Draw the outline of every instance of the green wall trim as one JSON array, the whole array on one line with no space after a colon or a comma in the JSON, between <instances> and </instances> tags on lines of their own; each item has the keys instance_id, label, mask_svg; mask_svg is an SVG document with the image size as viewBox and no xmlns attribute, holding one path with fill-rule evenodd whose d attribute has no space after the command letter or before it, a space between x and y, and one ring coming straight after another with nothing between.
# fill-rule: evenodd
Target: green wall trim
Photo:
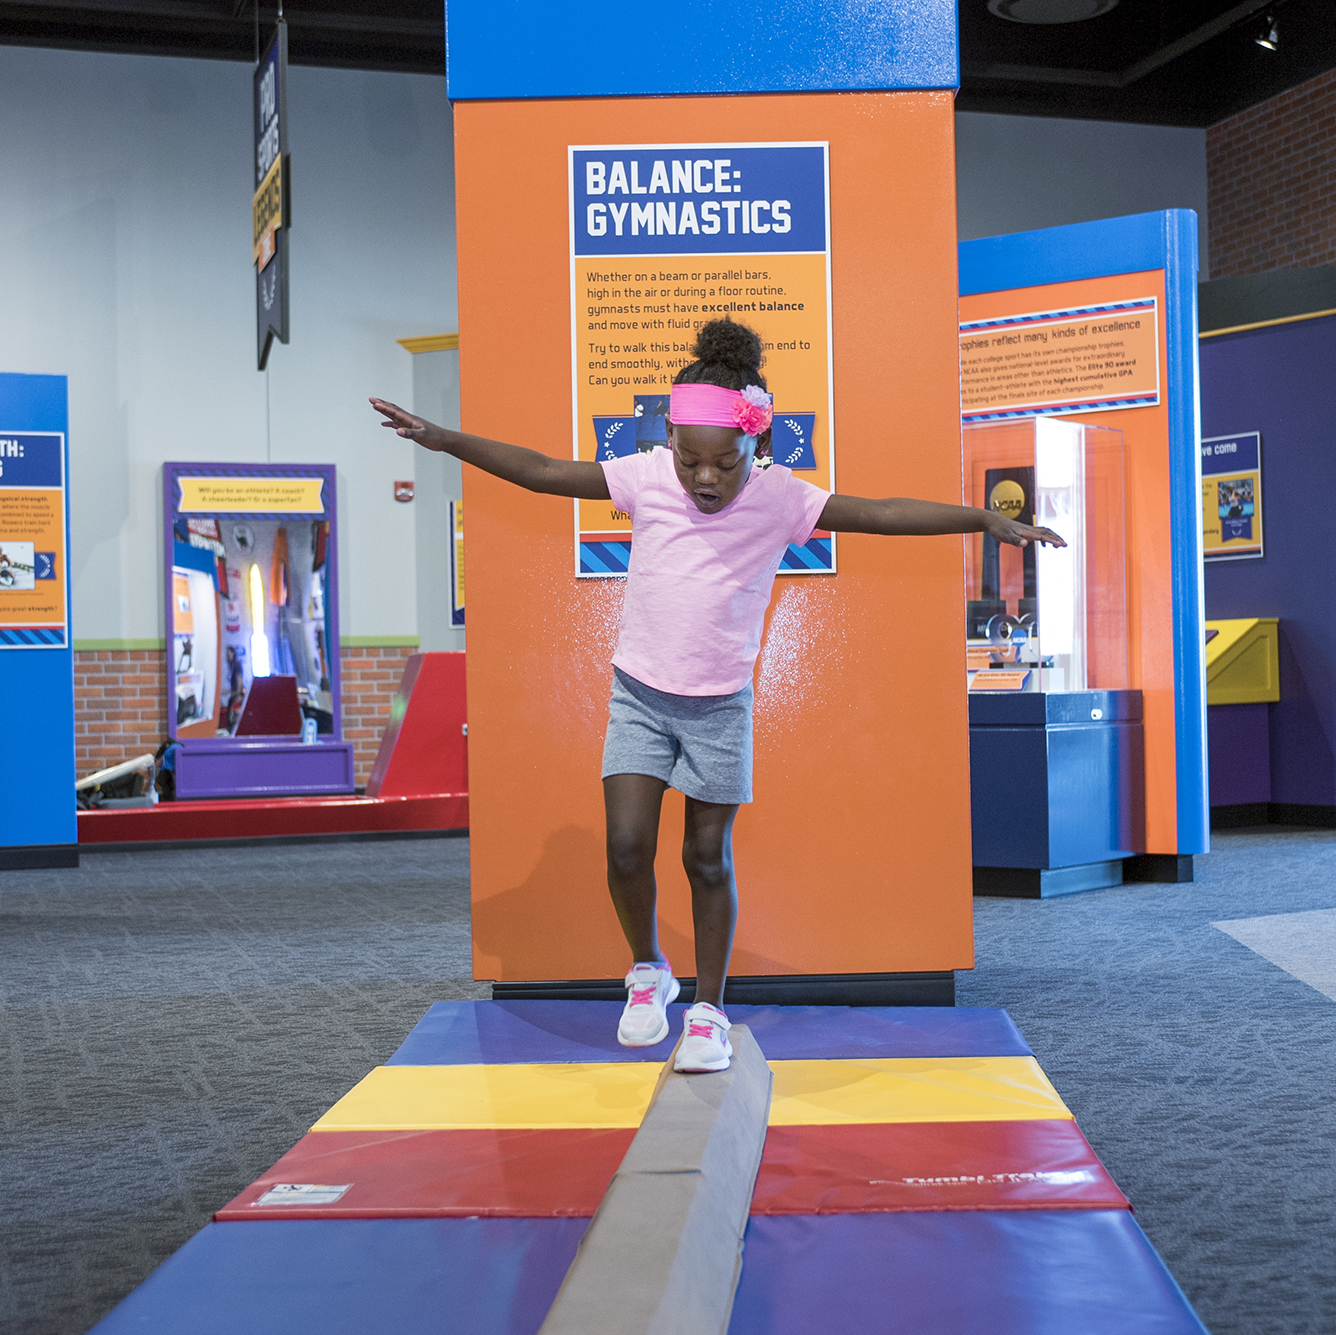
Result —
<instances>
[{"instance_id":1,"label":"green wall trim","mask_svg":"<svg viewBox=\"0 0 1336 1335\"><path fill-rule=\"evenodd\" d=\"M75 652L105 651L165 651L165 640L161 637L147 638L83 639L75 638L72 643Z\"/></svg>"}]
</instances>

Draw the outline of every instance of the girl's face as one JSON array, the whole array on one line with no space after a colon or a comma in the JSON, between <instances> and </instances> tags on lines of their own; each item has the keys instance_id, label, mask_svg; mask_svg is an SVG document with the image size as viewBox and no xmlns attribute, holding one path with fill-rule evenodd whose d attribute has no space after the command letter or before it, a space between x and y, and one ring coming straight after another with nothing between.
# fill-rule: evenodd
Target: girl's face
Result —
<instances>
[{"instance_id":1,"label":"girl's face","mask_svg":"<svg viewBox=\"0 0 1336 1335\"><path fill-rule=\"evenodd\" d=\"M668 436L677 478L702 514L714 514L723 509L737 497L749 476L755 455L756 439L725 427L692 425L678 426L668 421Z\"/></svg>"}]
</instances>

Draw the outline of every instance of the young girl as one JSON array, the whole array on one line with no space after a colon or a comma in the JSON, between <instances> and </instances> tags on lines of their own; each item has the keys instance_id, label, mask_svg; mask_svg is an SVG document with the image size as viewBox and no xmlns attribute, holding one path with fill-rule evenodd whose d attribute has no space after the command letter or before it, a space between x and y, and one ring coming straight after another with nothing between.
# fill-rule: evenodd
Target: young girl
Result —
<instances>
[{"instance_id":1,"label":"young girl","mask_svg":"<svg viewBox=\"0 0 1336 1335\"><path fill-rule=\"evenodd\" d=\"M667 1006L681 989L658 945L654 861L663 793L669 785L685 794L684 864L692 893L698 983L674 1066L682 1072L718 1071L730 1064L729 1021L721 1008L737 912L731 833L738 806L752 800L752 678L776 571L789 543L805 544L816 529L873 534L952 534L984 531L1017 547L1035 541L1064 545L1059 535L981 509L910 499L866 499L825 492L768 461L772 407L763 376L761 340L749 327L724 319L703 324L692 352L695 359L678 373L670 393L669 447L601 463L569 460L440 428L377 398L370 401L397 433L536 492L611 502L632 516L634 536L617 651L602 769L606 814L608 885L633 958L617 1039L626 1046L653 1046L668 1034Z\"/></svg>"}]
</instances>

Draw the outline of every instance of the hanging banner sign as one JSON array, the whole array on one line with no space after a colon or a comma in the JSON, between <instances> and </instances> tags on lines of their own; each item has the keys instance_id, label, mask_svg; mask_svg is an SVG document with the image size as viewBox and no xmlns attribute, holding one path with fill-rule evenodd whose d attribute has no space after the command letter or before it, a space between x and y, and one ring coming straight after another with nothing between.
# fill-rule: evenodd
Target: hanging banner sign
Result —
<instances>
[{"instance_id":1,"label":"hanging banner sign","mask_svg":"<svg viewBox=\"0 0 1336 1335\"><path fill-rule=\"evenodd\" d=\"M962 421L966 423L1153 406L1160 401L1157 298L1151 297L1052 311L1025 313L960 323Z\"/></svg>"},{"instance_id":2,"label":"hanging banner sign","mask_svg":"<svg viewBox=\"0 0 1336 1335\"><path fill-rule=\"evenodd\" d=\"M280 20L274 37L253 75L254 171L252 208L253 226L253 260L256 271L257 356L258 368L264 370L274 338L285 344L289 341L288 300L288 264L283 232L288 226L286 104L287 35L285 23Z\"/></svg>"},{"instance_id":3,"label":"hanging banner sign","mask_svg":"<svg viewBox=\"0 0 1336 1335\"><path fill-rule=\"evenodd\" d=\"M1263 557L1262 485L1260 455L1260 432L1250 432L1229 436L1203 439L1201 443L1203 548L1206 561Z\"/></svg>"},{"instance_id":4,"label":"hanging banner sign","mask_svg":"<svg viewBox=\"0 0 1336 1335\"><path fill-rule=\"evenodd\" d=\"M64 465L65 437L60 433L0 432L0 649L61 648L68 646L68 625L66 555L66 503Z\"/></svg>"},{"instance_id":5,"label":"hanging banner sign","mask_svg":"<svg viewBox=\"0 0 1336 1335\"><path fill-rule=\"evenodd\" d=\"M671 383L678 370L692 360L690 350L700 324L726 315L754 328L762 339L767 383L774 397L772 458L819 487L834 490L834 469L828 151L826 143L573 146L569 151L574 458L603 461L668 445L666 423ZM607 501L576 501L575 571L582 578L625 575L632 537L630 518ZM818 532L803 548L791 544L778 573L834 573L834 536Z\"/></svg>"}]
</instances>

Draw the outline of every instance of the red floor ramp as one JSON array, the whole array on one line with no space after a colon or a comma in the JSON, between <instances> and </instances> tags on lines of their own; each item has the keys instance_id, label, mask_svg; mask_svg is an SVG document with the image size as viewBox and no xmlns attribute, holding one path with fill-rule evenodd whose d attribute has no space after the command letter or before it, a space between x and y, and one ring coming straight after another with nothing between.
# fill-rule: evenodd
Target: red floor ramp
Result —
<instances>
[{"instance_id":1,"label":"red floor ramp","mask_svg":"<svg viewBox=\"0 0 1336 1335\"><path fill-rule=\"evenodd\" d=\"M751 1204L752 1215L813 1214L902 1211L1076 1209L1128 1209L1130 1205L1073 1121L1064 1120L799 1126L771 1126Z\"/></svg>"},{"instance_id":2,"label":"red floor ramp","mask_svg":"<svg viewBox=\"0 0 1336 1335\"><path fill-rule=\"evenodd\" d=\"M524 1129L335 1132L310 1132L269 1171L213 1216L219 1221L441 1217L591 1217L634 1138L634 1128L612 1129L542 1130Z\"/></svg>"},{"instance_id":3,"label":"red floor ramp","mask_svg":"<svg viewBox=\"0 0 1336 1335\"><path fill-rule=\"evenodd\" d=\"M367 798L354 796L256 799L195 800L160 803L153 807L78 812L78 840L81 845L144 842L451 830L468 829L468 792L408 796Z\"/></svg>"},{"instance_id":4,"label":"red floor ramp","mask_svg":"<svg viewBox=\"0 0 1336 1335\"><path fill-rule=\"evenodd\" d=\"M389 1060L389 1065L458 1065L556 1062L665 1061L680 1035L684 1004L670 1006L671 1031L662 1043L649 1048L624 1048L615 1039L621 1001L521 1001L435 1002ZM748 1025L768 1060L800 1060L1034 1055L1005 1011L992 1008L934 1007L763 1006L732 1005L727 1008L731 1021Z\"/></svg>"},{"instance_id":5,"label":"red floor ramp","mask_svg":"<svg viewBox=\"0 0 1336 1335\"><path fill-rule=\"evenodd\" d=\"M366 1221L275 1221L259 1228L230 1223L209 1223L93 1328L99 1335L369 1335L536 1335L573 1258L588 1221L560 1219L409 1219Z\"/></svg>"},{"instance_id":6,"label":"red floor ramp","mask_svg":"<svg viewBox=\"0 0 1336 1335\"><path fill-rule=\"evenodd\" d=\"M1209 1335L1129 1211L1065 1211L917 1212L807 1216L752 1216L746 1235L744 1261L728 1335L818 1335L827 1331L869 1335Z\"/></svg>"}]
</instances>

